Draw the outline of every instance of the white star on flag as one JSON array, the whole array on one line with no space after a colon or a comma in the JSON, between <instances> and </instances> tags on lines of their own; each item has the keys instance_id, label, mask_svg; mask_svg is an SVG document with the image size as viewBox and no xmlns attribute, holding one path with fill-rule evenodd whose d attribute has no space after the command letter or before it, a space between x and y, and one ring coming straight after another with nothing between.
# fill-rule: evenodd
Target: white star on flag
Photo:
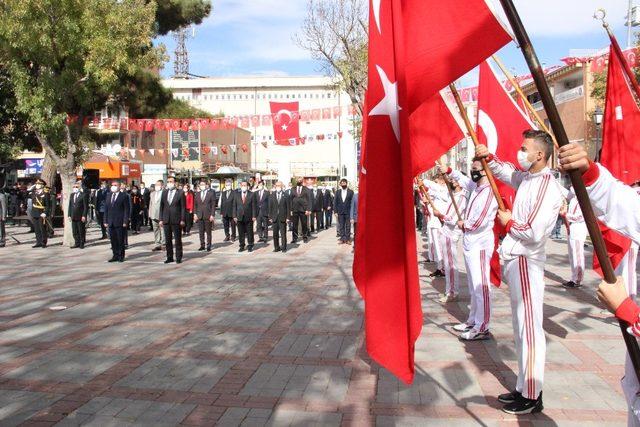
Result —
<instances>
[{"instance_id":1,"label":"white star on flag","mask_svg":"<svg viewBox=\"0 0 640 427\"><path fill-rule=\"evenodd\" d=\"M282 130L286 131L288 128L289 127L285 124L284 124L281 126Z\"/></svg>"},{"instance_id":2,"label":"white star on flag","mask_svg":"<svg viewBox=\"0 0 640 427\"><path fill-rule=\"evenodd\" d=\"M399 110L401 109L398 104L397 82L391 84L391 82L384 71L380 66L376 65L385 94L384 98L369 112L369 116L378 115L387 115L389 116L394 133L398 142L400 141L399 118Z\"/></svg>"}]
</instances>

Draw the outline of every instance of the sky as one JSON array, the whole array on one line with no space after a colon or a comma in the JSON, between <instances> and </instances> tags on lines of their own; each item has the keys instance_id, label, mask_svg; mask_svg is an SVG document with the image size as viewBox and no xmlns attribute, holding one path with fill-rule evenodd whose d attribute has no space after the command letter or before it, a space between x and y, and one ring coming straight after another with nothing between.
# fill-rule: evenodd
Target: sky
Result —
<instances>
[{"instance_id":1,"label":"sky","mask_svg":"<svg viewBox=\"0 0 640 427\"><path fill-rule=\"evenodd\" d=\"M293 40L294 36L299 30L306 13L306 0L290 0L286 3L279 0L212 0L213 12L201 25L195 27L195 36L187 41L191 74L203 76L237 76L242 75L295 76L322 75L321 65L312 59L308 52L296 46ZM540 59L545 66L561 64L560 58L568 56L570 49L598 49L608 46L605 30L592 17L596 8L603 7L607 10L607 19L614 30L622 46L626 45L626 28L624 24L629 0L514 0ZM518 48L512 43L498 52L501 59L516 74L527 74L526 64ZM166 45L171 61L166 64L162 73L165 78L173 74L173 51L176 44L170 35L157 40ZM461 78L462 87L473 85L476 78L475 72ZM486 0L495 4L495 10L501 11L498 0Z\"/></svg>"}]
</instances>

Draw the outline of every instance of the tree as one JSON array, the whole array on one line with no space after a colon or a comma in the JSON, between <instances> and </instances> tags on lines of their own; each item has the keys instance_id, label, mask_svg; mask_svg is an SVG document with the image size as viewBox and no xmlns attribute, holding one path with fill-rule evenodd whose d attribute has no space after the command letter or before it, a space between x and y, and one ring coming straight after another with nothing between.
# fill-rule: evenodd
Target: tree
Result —
<instances>
[{"instance_id":1,"label":"tree","mask_svg":"<svg viewBox=\"0 0 640 427\"><path fill-rule=\"evenodd\" d=\"M311 53L313 58L320 61L325 72L330 76L339 78L337 83L349 96L352 103L357 106L361 116L364 108L364 95L367 85L367 60L368 52L367 7L364 0L308 0L307 13L300 32L293 37L297 45Z\"/></svg>"},{"instance_id":2,"label":"tree","mask_svg":"<svg viewBox=\"0 0 640 427\"><path fill-rule=\"evenodd\" d=\"M141 0L6 0L0 6L0 62L6 66L11 88L15 94L16 111L22 114L44 150L54 163L61 176L63 197L62 203L65 219L64 244L70 244L72 240L70 225L67 216L68 199L79 167L92 146L93 134L82 124L97 110L131 88L124 84L142 70L161 66L162 52L151 44L155 33L156 3Z\"/></svg>"},{"instance_id":3,"label":"tree","mask_svg":"<svg viewBox=\"0 0 640 427\"><path fill-rule=\"evenodd\" d=\"M212 115L211 113L197 108L182 100L173 98L157 115L158 118L173 119L203 118L222 117L223 114Z\"/></svg>"},{"instance_id":4,"label":"tree","mask_svg":"<svg viewBox=\"0 0 640 427\"><path fill-rule=\"evenodd\" d=\"M194 24L200 24L204 18L210 14L211 10L211 2L208 0L157 0L156 21L156 30L159 35L164 35L171 31L174 31L182 27Z\"/></svg>"}]
</instances>

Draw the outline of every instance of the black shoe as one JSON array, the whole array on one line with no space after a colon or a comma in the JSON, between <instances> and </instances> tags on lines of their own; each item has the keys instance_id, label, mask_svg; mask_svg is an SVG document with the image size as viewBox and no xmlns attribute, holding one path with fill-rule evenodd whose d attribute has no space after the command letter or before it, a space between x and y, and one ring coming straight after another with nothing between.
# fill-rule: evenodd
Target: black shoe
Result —
<instances>
[{"instance_id":1,"label":"black shoe","mask_svg":"<svg viewBox=\"0 0 640 427\"><path fill-rule=\"evenodd\" d=\"M152 249L153 252L157 251L161 251L162 250L161 246L157 246Z\"/></svg>"},{"instance_id":2,"label":"black shoe","mask_svg":"<svg viewBox=\"0 0 640 427\"><path fill-rule=\"evenodd\" d=\"M439 269L437 269L437 270L429 275L429 277L443 277L446 275Z\"/></svg>"},{"instance_id":3,"label":"black shoe","mask_svg":"<svg viewBox=\"0 0 640 427\"><path fill-rule=\"evenodd\" d=\"M166 264L168 264L173 262L175 261L171 258L167 258L164 262Z\"/></svg>"},{"instance_id":4,"label":"black shoe","mask_svg":"<svg viewBox=\"0 0 640 427\"><path fill-rule=\"evenodd\" d=\"M244 252L245 250L245 248L244 247L240 247L238 252Z\"/></svg>"},{"instance_id":5,"label":"black shoe","mask_svg":"<svg viewBox=\"0 0 640 427\"><path fill-rule=\"evenodd\" d=\"M282 253L286 253L287 252L287 248L283 248L281 251Z\"/></svg>"},{"instance_id":6,"label":"black shoe","mask_svg":"<svg viewBox=\"0 0 640 427\"><path fill-rule=\"evenodd\" d=\"M234 242L238 239L236 237L232 237L231 240L233 242Z\"/></svg>"},{"instance_id":7,"label":"black shoe","mask_svg":"<svg viewBox=\"0 0 640 427\"><path fill-rule=\"evenodd\" d=\"M100 239L103 240L108 238L108 236L107 235L103 235Z\"/></svg>"},{"instance_id":8,"label":"black shoe","mask_svg":"<svg viewBox=\"0 0 640 427\"><path fill-rule=\"evenodd\" d=\"M280 248L276 248L272 251L275 252L279 252L282 250Z\"/></svg>"},{"instance_id":9,"label":"black shoe","mask_svg":"<svg viewBox=\"0 0 640 427\"><path fill-rule=\"evenodd\" d=\"M115 262L118 262L119 260L118 258L114 257L108 260L109 263Z\"/></svg>"},{"instance_id":10,"label":"black shoe","mask_svg":"<svg viewBox=\"0 0 640 427\"><path fill-rule=\"evenodd\" d=\"M503 412L516 415L521 415L540 412L543 410L542 393L540 393L539 398L534 400L526 398L521 396L513 402L506 405L502 408Z\"/></svg>"},{"instance_id":11,"label":"black shoe","mask_svg":"<svg viewBox=\"0 0 640 427\"><path fill-rule=\"evenodd\" d=\"M199 247L198 251L205 251L205 247L204 246L200 246L202 247Z\"/></svg>"},{"instance_id":12,"label":"black shoe","mask_svg":"<svg viewBox=\"0 0 640 427\"><path fill-rule=\"evenodd\" d=\"M293 239L291 243L293 244L297 243L297 239L294 239L294 241Z\"/></svg>"},{"instance_id":13,"label":"black shoe","mask_svg":"<svg viewBox=\"0 0 640 427\"><path fill-rule=\"evenodd\" d=\"M32 248L38 248L43 246L40 244L35 244L37 245L33 245Z\"/></svg>"},{"instance_id":14,"label":"black shoe","mask_svg":"<svg viewBox=\"0 0 640 427\"><path fill-rule=\"evenodd\" d=\"M211 249L211 245L207 245L206 250L207 252L211 252L212 248Z\"/></svg>"},{"instance_id":15,"label":"black shoe","mask_svg":"<svg viewBox=\"0 0 640 427\"><path fill-rule=\"evenodd\" d=\"M303 241L304 243L308 243L308 238L304 238Z\"/></svg>"},{"instance_id":16,"label":"black shoe","mask_svg":"<svg viewBox=\"0 0 640 427\"><path fill-rule=\"evenodd\" d=\"M129 245L127 244L125 244L124 248L127 249L129 249Z\"/></svg>"},{"instance_id":17,"label":"black shoe","mask_svg":"<svg viewBox=\"0 0 640 427\"><path fill-rule=\"evenodd\" d=\"M47 244L45 243L40 247L45 248L47 247Z\"/></svg>"},{"instance_id":18,"label":"black shoe","mask_svg":"<svg viewBox=\"0 0 640 427\"><path fill-rule=\"evenodd\" d=\"M248 252L253 252L253 247L251 246L248 247Z\"/></svg>"},{"instance_id":19,"label":"black shoe","mask_svg":"<svg viewBox=\"0 0 640 427\"><path fill-rule=\"evenodd\" d=\"M573 281L569 281L562 284L562 286L566 288L577 288L581 286L582 285Z\"/></svg>"},{"instance_id":20,"label":"black shoe","mask_svg":"<svg viewBox=\"0 0 640 427\"><path fill-rule=\"evenodd\" d=\"M83 244L81 245L79 245L78 248L80 249L84 249L85 247L85 245Z\"/></svg>"},{"instance_id":21,"label":"black shoe","mask_svg":"<svg viewBox=\"0 0 640 427\"><path fill-rule=\"evenodd\" d=\"M226 242L230 241L230 237L228 235L226 238L225 236L224 242Z\"/></svg>"},{"instance_id":22,"label":"black shoe","mask_svg":"<svg viewBox=\"0 0 640 427\"><path fill-rule=\"evenodd\" d=\"M120 258L119 257L118 262L122 262L120 263L124 262L124 257Z\"/></svg>"},{"instance_id":23,"label":"black shoe","mask_svg":"<svg viewBox=\"0 0 640 427\"><path fill-rule=\"evenodd\" d=\"M182 259L176 259L176 263L179 264L183 263L182 262Z\"/></svg>"},{"instance_id":24,"label":"black shoe","mask_svg":"<svg viewBox=\"0 0 640 427\"><path fill-rule=\"evenodd\" d=\"M70 249L78 248L80 246L76 245L72 245L74 246L70 246Z\"/></svg>"},{"instance_id":25,"label":"black shoe","mask_svg":"<svg viewBox=\"0 0 640 427\"><path fill-rule=\"evenodd\" d=\"M498 396L498 401L505 404L511 403L513 402L522 396L520 392L514 390L510 392Z\"/></svg>"}]
</instances>

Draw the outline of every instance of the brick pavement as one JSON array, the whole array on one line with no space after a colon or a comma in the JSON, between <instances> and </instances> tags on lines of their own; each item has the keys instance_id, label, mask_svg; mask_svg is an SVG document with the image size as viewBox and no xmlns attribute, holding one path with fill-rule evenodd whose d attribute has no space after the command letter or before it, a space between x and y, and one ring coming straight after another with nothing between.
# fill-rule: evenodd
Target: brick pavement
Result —
<instances>
[{"instance_id":1,"label":"brick pavement","mask_svg":"<svg viewBox=\"0 0 640 427\"><path fill-rule=\"evenodd\" d=\"M363 347L363 304L350 279L351 248L335 244L334 230L323 232L306 245L292 247L287 255L271 253L271 246L258 245L254 254L238 254L236 245L222 243L222 230L214 231L215 249L211 254L197 252L197 235L185 238L185 263L165 267L163 254L151 253L151 233L129 237L131 246L124 264L108 264L109 244L98 240L95 228L89 231L90 246L83 251L63 249L55 237L47 250L29 248L33 239L23 228L9 228L9 232L20 241L0 250L4 260L0 280L0 426L26 425L163 426L183 425L262 426L342 425L347 426L502 426L511 425L610 426L625 424L626 411L619 384L625 352L616 323L594 303L595 276L589 272L584 289L568 291L558 285L568 274L565 242L550 242L545 307L548 352L544 394L545 413L518 418L501 413L495 396L513 385L517 365L513 346L508 291L504 287L495 293L494 341L462 343L449 327L466 317L467 292L459 303L444 306L436 301L445 283L427 277L433 266L420 264L425 319L424 330L416 348L417 375L413 387L404 386L368 358ZM68 309L54 312L48 307L63 305ZM418 235L420 251L425 243Z\"/></svg>"}]
</instances>

